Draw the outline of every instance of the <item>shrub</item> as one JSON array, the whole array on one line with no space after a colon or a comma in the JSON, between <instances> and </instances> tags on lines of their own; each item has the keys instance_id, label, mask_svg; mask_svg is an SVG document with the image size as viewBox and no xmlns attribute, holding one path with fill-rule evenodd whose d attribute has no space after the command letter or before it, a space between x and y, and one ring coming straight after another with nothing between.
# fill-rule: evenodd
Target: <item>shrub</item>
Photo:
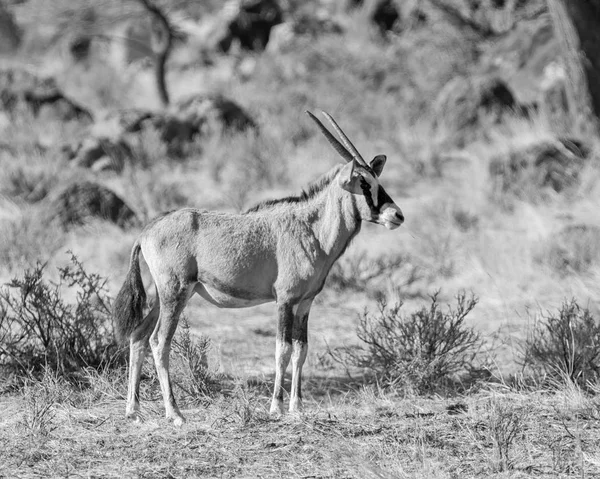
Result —
<instances>
[{"instance_id":1,"label":"shrub","mask_svg":"<svg viewBox=\"0 0 600 479\"><path fill-rule=\"evenodd\" d=\"M364 251L356 255L347 255L334 264L328 276L326 284L330 288L335 291L347 291L358 292L367 291L370 297L382 297L383 292L381 288L381 284L373 286L373 282L383 278L389 278L392 273L399 270L402 267L408 265L409 268L407 284L411 284L419 278L418 268L411 264L411 258L401 254L382 256L375 258L370 258Z\"/></svg>"},{"instance_id":2,"label":"shrub","mask_svg":"<svg viewBox=\"0 0 600 479\"><path fill-rule=\"evenodd\" d=\"M206 405L212 402L212 397L219 392L222 378L214 368L209 367L208 357L212 348L212 344L209 338L203 335L197 338L191 337L189 324L186 318L182 318L179 333L174 339L172 344L174 356L175 370L178 377L178 385L194 402Z\"/></svg>"},{"instance_id":3,"label":"shrub","mask_svg":"<svg viewBox=\"0 0 600 479\"><path fill-rule=\"evenodd\" d=\"M538 256L539 260L545 262L555 271L562 275L573 274L577 275L587 273L593 265L597 265L600 260L600 228L594 225L580 224L570 225L563 228L556 234L552 234L542 247Z\"/></svg>"},{"instance_id":4,"label":"shrub","mask_svg":"<svg viewBox=\"0 0 600 479\"><path fill-rule=\"evenodd\" d=\"M563 303L557 312L543 315L540 321L535 322L525 341L523 351L523 364L546 375L551 379L562 383L563 378L568 378L573 382L581 386L586 386L589 382L600 379L600 326L588 309L580 307L575 298Z\"/></svg>"},{"instance_id":5,"label":"shrub","mask_svg":"<svg viewBox=\"0 0 600 479\"><path fill-rule=\"evenodd\" d=\"M56 411L55 413L56 397L54 392L44 387L41 381L27 386L23 388L23 398L25 405L25 412L21 421L21 424L27 434L46 436L56 428L55 421Z\"/></svg>"},{"instance_id":6,"label":"shrub","mask_svg":"<svg viewBox=\"0 0 600 479\"><path fill-rule=\"evenodd\" d=\"M412 388L418 392L429 390L445 382L455 375L469 370L475 356L482 346L482 342L478 334L464 323L466 316L474 309L478 300L473 296L469 298L463 293L458 294L456 309L449 308L444 313L438 303L438 292L431 296L431 304L407 315L401 315L402 302L389 308L383 300L378 303L378 313L373 315L366 312L361 316L357 330L358 338L365 344L357 348L341 348L330 352L335 360L370 370L382 384L392 387Z\"/></svg>"},{"instance_id":7,"label":"shrub","mask_svg":"<svg viewBox=\"0 0 600 479\"><path fill-rule=\"evenodd\" d=\"M110 189L98 183L90 181L72 182L65 187L51 200L49 215L59 221L65 229L73 225L80 225L92 218L100 218L114 223L123 228L137 223L138 219L136 214L123 199Z\"/></svg>"},{"instance_id":8,"label":"shrub","mask_svg":"<svg viewBox=\"0 0 600 479\"><path fill-rule=\"evenodd\" d=\"M591 149L589 145L575 138L559 138L550 140L544 139L522 147L516 147L507 153L493 158L490 164L490 171L493 181L493 198L506 201L506 195L536 203L550 198L556 194L571 192L580 182L582 171L591 154Z\"/></svg>"},{"instance_id":9,"label":"shrub","mask_svg":"<svg viewBox=\"0 0 600 479\"><path fill-rule=\"evenodd\" d=\"M47 197L53 185L60 180L59 171L49 171L49 168L34 168L17 163L9 163L4 166L0 179L0 193L9 197L29 203L35 203L40 201ZM62 173L64 176L64 169Z\"/></svg>"},{"instance_id":10,"label":"shrub","mask_svg":"<svg viewBox=\"0 0 600 479\"><path fill-rule=\"evenodd\" d=\"M499 472L505 472L513 469L513 463L510 458L510 453L515 441L523 431L523 425L527 422L528 412L524 407L514 405L511 401L496 398L492 398L489 402L487 406L488 411L484 420L488 436L494 446L495 458L495 469Z\"/></svg>"},{"instance_id":11,"label":"shrub","mask_svg":"<svg viewBox=\"0 0 600 479\"><path fill-rule=\"evenodd\" d=\"M44 278L46 264L37 263L35 267L25 270L22 278L15 278L0 290L0 370L15 373L21 377L49 370L66 377L87 367L98 367L102 365L122 363L122 357L118 353L112 327L110 301L106 287L106 280L95 274L88 273L73 254L70 265L59 269L59 281L55 283ZM64 287L74 288L76 292L74 304L67 302L62 295Z\"/></svg>"},{"instance_id":12,"label":"shrub","mask_svg":"<svg viewBox=\"0 0 600 479\"><path fill-rule=\"evenodd\" d=\"M52 256L64 243L64 232L57 221L49 221L42 210L28 208L13 218L0 219L0 269L9 272L23 269L26 265L30 265L37 259Z\"/></svg>"},{"instance_id":13,"label":"shrub","mask_svg":"<svg viewBox=\"0 0 600 479\"><path fill-rule=\"evenodd\" d=\"M243 209L252 194L277 184L284 185L288 183L286 161L281 159L280 144L275 138L263 135L256 135L252 130L245 133L217 135L205 143L204 157L208 159L207 170L214 181L218 183L219 187L228 203L238 209Z\"/></svg>"},{"instance_id":14,"label":"shrub","mask_svg":"<svg viewBox=\"0 0 600 479\"><path fill-rule=\"evenodd\" d=\"M436 123L441 123L454 131L459 131L472 128L480 122L482 114L486 113L495 122L499 122L506 113L514 113L517 106L513 93L508 86L502 79L493 76L487 77L456 77L449 81L441 90L433 106Z\"/></svg>"}]
</instances>

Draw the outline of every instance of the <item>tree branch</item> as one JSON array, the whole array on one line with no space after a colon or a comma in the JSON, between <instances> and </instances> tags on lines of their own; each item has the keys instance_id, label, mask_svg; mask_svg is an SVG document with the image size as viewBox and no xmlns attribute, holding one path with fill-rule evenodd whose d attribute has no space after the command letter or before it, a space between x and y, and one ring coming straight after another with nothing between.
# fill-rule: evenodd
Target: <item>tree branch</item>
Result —
<instances>
[{"instance_id":1,"label":"tree branch","mask_svg":"<svg viewBox=\"0 0 600 479\"><path fill-rule=\"evenodd\" d=\"M155 75L159 96L164 106L168 105L170 100L166 84L166 63L171 50L174 36L173 29L165 12L151 0L138 0L153 17L152 40L152 48L155 58Z\"/></svg>"}]
</instances>

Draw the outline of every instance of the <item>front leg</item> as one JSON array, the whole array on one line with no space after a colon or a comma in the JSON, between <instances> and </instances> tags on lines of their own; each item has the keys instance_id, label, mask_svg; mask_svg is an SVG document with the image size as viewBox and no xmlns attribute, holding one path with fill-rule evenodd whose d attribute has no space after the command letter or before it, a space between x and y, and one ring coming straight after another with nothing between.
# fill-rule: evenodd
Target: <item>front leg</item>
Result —
<instances>
[{"instance_id":1,"label":"front leg","mask_svg":"<svg viewBox=\"0 0 600 479\"><path fill-rule=\"evenodd\" d=\"M307 331L310 308L312 304L313 298L301 301L295 311L292 332L292 381L290 402L289 409L290 412L299 412L303 409L302 401L301 382L302 368L306 358L308 349L308 344Z\"/></svg>"},{"instance_id":2,"label":"front leg","mask_svg":"<svg viewBox=\"0 0 600 479\"><path fill-rule=\"evenodd\" d=\"M292 352L292 331L294 320L294 310L292 303L287 302L278 305L278 323L276 341L276 371L274 388L270 412L272 414L283 414L284 377Z\"/></svg>"}]
</instances>

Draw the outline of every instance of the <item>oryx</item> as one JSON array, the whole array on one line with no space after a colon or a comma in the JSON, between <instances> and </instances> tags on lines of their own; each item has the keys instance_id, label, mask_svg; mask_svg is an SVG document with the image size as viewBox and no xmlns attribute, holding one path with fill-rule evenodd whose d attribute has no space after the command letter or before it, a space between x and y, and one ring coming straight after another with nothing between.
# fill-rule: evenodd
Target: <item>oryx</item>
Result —
<instances>
[{"instance_id":1,"label":"oryx","mask_svg":"<svg viewBox=\"0 0 600 479\"><path fill-rule=\"evenodd\" d=\"M307 112L347 164L336 166L299 195L263 202L240 214L219 213L187 208L164 214L145 227L133 246L127 277L113 305L117 328L121 337L130 341L129 378L126 415L135 418L139 407L139 391L141 368L149 346L152 351L168 417L178 426L185 421L175 402L168 371L170 346L183 308L194 293L221 308L241 308L276 301L278 309L275 382L270 413L283 413L284 374L291 358L292 380L289 410L293 412L302 409L301 372L307 353L307 321L313 299L322 289L330 269L360 230L362 220L381 224L390 229L398 228L404 220L402 212L381 186L378 179L386 162L386 155L378 155L368 164L329 114L323 113L340 137L341 142L311 113ZM144 319L142 312L146 298L139 267L140 250L144 257L156 287L157 301Z\"/></svg>"}]
</instances>

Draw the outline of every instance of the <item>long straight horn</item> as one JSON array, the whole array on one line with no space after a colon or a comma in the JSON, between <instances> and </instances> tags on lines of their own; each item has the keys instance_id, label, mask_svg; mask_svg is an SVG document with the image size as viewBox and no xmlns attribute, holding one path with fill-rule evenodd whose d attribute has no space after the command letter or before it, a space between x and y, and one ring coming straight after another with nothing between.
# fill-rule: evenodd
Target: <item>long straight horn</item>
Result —
<instances>
[{"instance_id":1,"label":"long straight horn","mask_svg":"<svg viewBox=\"0 0 600 479\"><path fill-rule=\"evenodd\" d=\"M310 117L317 125L326 138L333 147L347 162L351 162L354 160L354 156L335 138L332 134L321 122L318 118L314 116L311 112L307 110L306 112Z\"/></svg>"},{"instance_id":2,"label":"long straight horn","mask_svg":"<svg viewBox=\"0 0 600 479\"><path fill-rule=\"evenodd\" d=\"M359 164L368 168L369 170L369 165L365 161L356 148L349 139L331 115L324 111L322 113L329 121L342 140L345 147L352 155L356 159Z\"/></svg>"}]
</instances>

